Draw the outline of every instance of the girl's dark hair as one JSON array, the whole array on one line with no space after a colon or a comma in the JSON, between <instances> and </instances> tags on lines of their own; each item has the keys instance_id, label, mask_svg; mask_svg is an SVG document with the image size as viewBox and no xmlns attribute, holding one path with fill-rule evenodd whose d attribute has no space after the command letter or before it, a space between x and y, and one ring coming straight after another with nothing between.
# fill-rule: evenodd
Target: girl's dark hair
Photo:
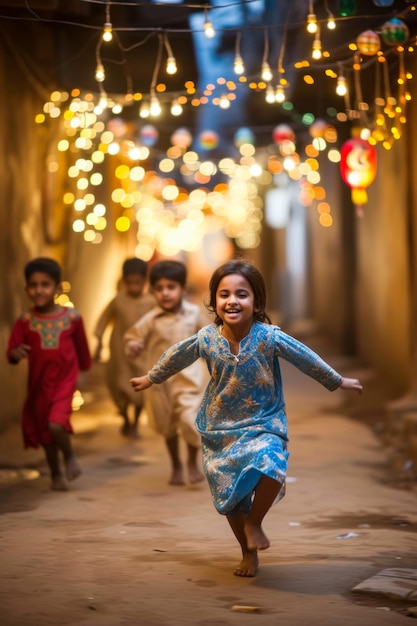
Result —
<instances>
[{"instance_id":1,"label":"girl's dark hair","mask_svg":"<svg viewBox=\"0 0 417 626\"><path fill-rule=\"evenodd\" d=\"M129 275L136 274L140 275L146 279L147 271L147 263L143 260L135 257L131 258L125 260L122 267L122 274L124 278Z\"/></svg>"},{"instance_id":2,"label":"girl's dark hair","mask_svg":"<svg viewBox=\"0 0 417 626\"><path fill-rule=\"evenodd\" d=\"M53 259L45 257L39 257L34 259L33 259L26 264L24 268L24 274L26 282L28 282L32 274L39 272L47 274L49 276L58 284L61 282L61 268L57 261Z\"/></svg>"},{"instance_id":3,"label":"girl's dark hair","mask_svg":"<svg viewBox=\"0 0 417 626\"><path fill-rule=\"evenodd\" d=\"M185 288L187 276L187 271L184 264L175 260L163 260L155 263L150 269L149 276L150 285L153 287L158 280L162 278L168 279L178 283Z\"/></svg>"},{"instance_id":4,"label":"girl's dark hair","mask_svg":"<svg viewBox=\"0 0 417 626\"><path fill-rule=\"evenodd\" d=\"M216 294L220 283L223 278L232 274L238 274L245 278L252 288L254 295L254 321L265 322L270 324L272 323L265 310L266 306L266 293L265 284L262 276L258 269L250 262L240 259L234 259L225 263L214 271L209 283L209 299L207 304L207 308L210 312L214 312L216 316L214 323L218 325L222 325L222 321L216 313Z\"/></svg>"}]
</instances>

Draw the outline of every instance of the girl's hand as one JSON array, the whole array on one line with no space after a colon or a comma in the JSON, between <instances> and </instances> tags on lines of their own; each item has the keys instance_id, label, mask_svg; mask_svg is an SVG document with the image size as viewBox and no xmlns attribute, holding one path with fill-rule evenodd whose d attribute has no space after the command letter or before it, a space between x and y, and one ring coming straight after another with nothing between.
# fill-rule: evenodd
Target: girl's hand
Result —
<instances>
[{"instance_id":1,"label":"girl's hand","mask_svg":"<svg viewBox=\"0 0 417 626\"><path fill-rule=\"evenodd\" d=\"M133 358L137 357L143 351L144 347L144 345L143 341L136 339L138 340L132 340L128 341L125 347L125 352L128 357Z\"/></svg>"},{"instance_id":2,"label":"girl's hand","mask_svg":"<svg viewBox=\"0 0 417 626\"><path fill-rule=\"evenodd\" d=\"M27 358L28 355L31 350L31 346L23 343L18 346L12 350L10 354L13 361L17 362L21 360L23 358Z\"/></svg>"},{"instance_id":3,"label":"girl's hand","mask_svg":"<svg viewBox=\"0 0 417 626\"><path fill-rule=\"evenodd\" d=\"M129 381L135 391L140 391L144 390L148 388L153 384L147 375L144 376L130 379Z\"/></svg>"},{"instance_id":4,"label":"girl's hand","mask_svg":"<svg viewBox=\"0 0 417 626\"><path fill-rule=\"evenodd\" d=\"M363 388L358 379L348 378L343 378L340 387L341 389L357 391L360 395L362 392Z\"/></svg>"}]
</instances>

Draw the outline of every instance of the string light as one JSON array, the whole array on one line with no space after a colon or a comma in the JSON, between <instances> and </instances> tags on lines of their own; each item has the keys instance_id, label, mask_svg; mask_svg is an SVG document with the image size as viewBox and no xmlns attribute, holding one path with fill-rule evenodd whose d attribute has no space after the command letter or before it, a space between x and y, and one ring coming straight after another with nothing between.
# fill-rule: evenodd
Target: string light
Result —
<instances>
[{"instance_id":1,"label":"string light","mask_svg":"<svg viewBox=\"0 0 417 626\"><path fill-rule=\"evenodd\" d=\"M272 74L270 66L268 62L269 48L269 43L268 32L266 28L264 31L264 51L261 70L261 76L263 81L268 82L272 80Z\"/></svg>"},{"instance_id":2,"label":"string light","mask_svg":"<svg viewBox=\"0 0 417 626\"><path fill-rule=\"evenodd\" d=\"M176 60L173 54L171 47L169 43L168 37L164 32L164 42L166 50L168 55L166 65L166 70L167 74L172 75L176 74L177 70L177 67Z\"/></svg>"},{"instance_id":3,"label":"string light","mask_svg":"<svg viewBox=\"0 0 417 626\"><path fill-rule=\"evenodd\" d=\"M268 85L266 92L266 94L265 99L268 104L272 104L275 103L275 95L273 87L270 85Z\"/></svg>"},{"instance_id":4,"label":"string light","mask_svg":"<svg viewBox=\"0 0 417 626\"><path fill-rule=\"evenodd\" d=\"M241 34L240 31L237 35L235 48L234 67L234 73L238 75L242 75L244 73L245 69L243 59L240 54L240 42Z\"/></svg>"},{"instance_id":5,"label":"string light","mask_svg":"<svg viewBox=\"0 0 417 626\"><path fill-rule=\"evenodd\" d=\"M335 30L336 28L336 23L332 11L329 9L327 0L325 0L325 8L327 12L328 16L327 23L327 28L330 30Z\"/></svg>"},{"instance_id":6,"label":"string light","mask_svg":"<svg viewBox=\"0 0 417 626\"><path fill-rule=\"evenodd\" d=\"M100 62L98 62L96 67L95 74L95 80L98 82L103 82L105 79L105 72L103 64Z\"/></svg>"},{"instance_id":7,"label":"string light","mask_svg":"<svg viewBox=\"0 0 417 626\"><path fill-rule=\"evenodd\" d=\"M178 116L182 114L183 110L183 108L177 98L172 101L172 102L170 111L173 116Z\"/></svg>"},{"instance_id":8,"label":"string light","mask_svg":"<svg viewBox=\"0 0 417 626\"><path fill-rule=\"evenodd\" d=\"M284 86L280 84L278 85L277 85L275 93L275 101L278 103L282 103L286 100Z\"/></svg>"},{"instance_id":9,"label":"string light","mask_svg":"<svg viewBox=\"0 0 417 626\"><path fill-rule=\"evenodd\" d=\"M307 23L306 30L311 34L315 34L317 31L318 27L317 22L317 18L314 12L313 5L313 0L309 0L309 13L307 16Z\"/></svg>"},{"instance_id":10,"label":"string light","mask_svg":"<svg viewBox=\"0 0 417 626\"><path fill-rule=\"evenodd\" d=\"M205 7L205 11L204 28L205 36L208 38L213 38L215 35L215 31L211 22L210 21L209 22L207 9Z\"/></svg>"},{"instance_id":11,"label":"string light","mask_svg":"<svg viewBox=\"0 0 417 626\"><path fill-rule=\"evenodd\" d=\"M315 36L312 47L312 58L315 60L320 60L322 57L322 46L320 38L320 29L318 29Z\"/></svg>"},{"instance_id":12,"label":"string light","mask_svg":"<svg viewBox=\"0 0 417 626\"><path fill-rule=\"evenodd\" d=\"M108 43L112 41L113 37L112 26L112 24L110 20L110 2L111 1L107 0L106 5L106 15L104 27L102 37L103 41Z\"/></svg>"},{"instance_id":13,"label":"string light","mask_svg":"<svg viewBox=\"0 0 417 626\"><path fill-rule=\"evenodd\" d=\"M346 95L348 90L347 86L347 82L345 77L343 74L339 74L338 78L337 76L336 94L340 96L344 96Z\"/></svg>"}]
</instances>

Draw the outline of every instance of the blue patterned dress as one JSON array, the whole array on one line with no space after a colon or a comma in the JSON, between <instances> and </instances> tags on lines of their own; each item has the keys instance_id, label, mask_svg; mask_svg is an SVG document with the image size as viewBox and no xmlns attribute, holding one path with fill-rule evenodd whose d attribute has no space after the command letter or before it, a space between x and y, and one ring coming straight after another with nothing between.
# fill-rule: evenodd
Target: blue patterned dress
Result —
<instances>
[{"instance_id":1,"label":"blue patterned dress","mask_svg":"<svg viewBox=\"0 0 417 626\"><path fill-rule=\"evenodd\" d=\"M230 353L229 342L221 335L221 327L214 324L207 326L191 337L172 346L163 354L148 373L150 380L154 383L160 383L201 357L206 361L211 377L197 415L196 426L202 437L203 467L210 487L215 507L219 513L227 515L250 509L254 489L263 473L285 485L285 479L288 455L287 446L288 439L286 414L279 357L283 358L330 390L338 389L343 378L307 346L281 331L277 326L255 322L247 336L241 341L239 355ZM280 497L285 493L282 487Z\"/></svg>"}]
</instances>

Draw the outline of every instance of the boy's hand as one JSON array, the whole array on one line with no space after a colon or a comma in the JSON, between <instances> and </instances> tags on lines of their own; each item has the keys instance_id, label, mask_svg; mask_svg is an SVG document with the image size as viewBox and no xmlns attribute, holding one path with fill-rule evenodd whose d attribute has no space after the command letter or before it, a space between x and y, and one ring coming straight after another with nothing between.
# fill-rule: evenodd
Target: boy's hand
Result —
<instances>
[{"instance_id":1,"label":"boy's hand","mask_svg":"<svg viewBox=\"0 0 417 626\"><path fill-rule=\"evenodd\" d=\"M144 390L148 388L153 384L147 375L144 376L130 379L129 381L135 391L140 391Z\"/></svg>"},{"instance_id":2,"label":"boy's hand","mask_svg":"<svg viewBox=\"0 0 417 626\"><path fill-rule=\"evenodd\" d=\"M340 387L342 389L348 390L352 390L357 391L360 395L362 392L363 388L358 379L348 378L343 378Z\"/></svg>"},{"instance_id":3,"label":"boy's hand","mask_svg":"<svg viewBox=\"0 0 417 626\"><path fill-rule=\"evenodd\" d=\"M12 350L10 354L13 360L17 362L21 360L23 358L27 358L28 355L31 350L31 346L23 343Z\"/></svg>"},{"instance_id":4,"label":"boy's hand","mask_svg":"<svg viewBox=\"0 0 417 626\"><path fill-rule=\"evenodd\" d=\"M137 357L143 350L144 349L144 345L143 341L142 341L138 339L134 340L129 340L126 345L125 348L125 352L128 357L133 358Z\"/></svg>"}]
</instances>

